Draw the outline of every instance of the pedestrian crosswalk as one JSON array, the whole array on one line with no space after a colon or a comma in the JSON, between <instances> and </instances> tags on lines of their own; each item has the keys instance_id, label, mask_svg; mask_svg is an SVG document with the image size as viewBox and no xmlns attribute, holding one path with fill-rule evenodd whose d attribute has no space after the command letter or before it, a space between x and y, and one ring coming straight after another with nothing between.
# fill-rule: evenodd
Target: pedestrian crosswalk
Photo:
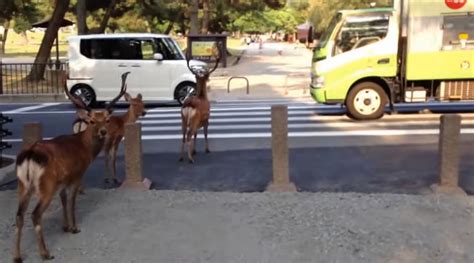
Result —
<instances>
[{"instance_id":1,"label":"pedestrian crosswalk","mask_svg":"<svg viewBox=\"0 0 474 263\"><path fill-rule=\"evenodd\" d=\"M339 106L318 105L312 101L269 100L265 101L255 101L221 102L212 104L209 131L209 138L225 139L230 138L264 138L271 137L271 105L278 104L288 105L288 123L289 137L330 137L353 136L393 136L416 135L434 135L439 133L439 114L408 114L386 115L381 119L376 121L353 121L344 115L344 109ZM182 138L181 129L180 107L172 108L157 108L149 110L146 116L140 120L144 140L169 140ZM462 134L474 134L474 114L462 114L463 118L462 127Z\"/></svg>"}]
</instances>

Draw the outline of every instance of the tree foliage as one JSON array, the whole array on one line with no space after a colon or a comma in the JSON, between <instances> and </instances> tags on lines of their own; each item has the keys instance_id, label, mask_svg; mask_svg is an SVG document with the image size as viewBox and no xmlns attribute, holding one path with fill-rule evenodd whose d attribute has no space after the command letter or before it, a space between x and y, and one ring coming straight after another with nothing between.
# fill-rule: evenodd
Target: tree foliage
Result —
<instances>
[{"instance_id":1,"label":"tree foliage","mask_svg":"<svg viewBox=\"0 0 474 263\"><path fill-rule=\"evenodd\" d=\"M336 14L337 10L345 9L364 8L369 8L371 2L376 3L376 6L386 6L391 5L392 1L390 0L340 0L336 1L316 0L310 0L309 20L311 21L314 27L317 32L322 32L328 26L330 21L332 17Z\"/></svg>"}]
</instances>

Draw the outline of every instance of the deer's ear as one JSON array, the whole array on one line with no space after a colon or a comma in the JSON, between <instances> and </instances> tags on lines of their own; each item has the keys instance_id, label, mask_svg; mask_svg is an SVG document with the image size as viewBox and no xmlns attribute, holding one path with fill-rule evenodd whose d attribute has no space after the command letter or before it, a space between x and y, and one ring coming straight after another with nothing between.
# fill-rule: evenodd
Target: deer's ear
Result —
<instances>
[{"instance_id":1,"label":"deer's ear","mask_svg":"<svg viewBox=\"0 0 474 263\"><path fill-rule=\"evenodd\" d=\"M137 95L137 99L142 100L142 96L141 93L138 93Z\"/></svg>"},{"instance_id":2,"label":"deer's ear","mask_svg":"<svg viewBox=\"0 0 474 263\"><path fill-rule=\"evenodd\" d=\"M124 94L125 101L126 100L128 102L132 99L130 95L130 93L129 95L126 91Z\"/></svg>"},{"instance_id":3,"label":"deer's ear","mask_svg":"<svg viewBox=\"0 0 474 263\"><path fill-rule=\"evenodd\" d=\"M88 121L90 120L90 116L88 111L83 109L78 109L76 114L77 114L78 117L83 120Z\"/></svg>"}]
</instances>

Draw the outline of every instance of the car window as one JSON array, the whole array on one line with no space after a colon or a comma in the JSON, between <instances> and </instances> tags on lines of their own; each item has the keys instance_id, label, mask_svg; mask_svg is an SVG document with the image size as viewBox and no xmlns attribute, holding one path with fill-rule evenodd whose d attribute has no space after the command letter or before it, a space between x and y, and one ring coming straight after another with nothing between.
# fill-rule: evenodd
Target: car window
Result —
<instances>
[{"instance_id":1,"label":"car window","mask_svg":"<svg viewBox=\"0 0 474 263\"><path fill-rule=\"evenodd\" d=\"M155 38L156 49L156 53L161 53L163 56L164 60L179 60L184 59L181 52L176 44L172 39L168 38Z\"/></svg>"},{"instance_id":2,"label":"car window","mask_svg":"<svg viewBox=\"0 0 474 263\"><path fill-rule=\"evenodd\" d=\"M80 50L81 54L89 58L96 59L125 60L133 60L142 59L142 52L141 41L137 39L115 38L113 39L85 39L81 40Z\"/></svg>"}]
</instances>

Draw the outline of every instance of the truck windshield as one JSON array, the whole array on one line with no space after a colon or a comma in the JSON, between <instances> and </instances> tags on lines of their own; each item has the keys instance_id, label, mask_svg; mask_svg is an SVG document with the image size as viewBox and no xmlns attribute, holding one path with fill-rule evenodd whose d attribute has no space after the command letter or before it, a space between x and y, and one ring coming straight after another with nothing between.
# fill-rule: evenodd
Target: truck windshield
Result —
<instances>
[{"instance_id":1,"label":"truck windshield","mask_svg":"<svg viewBox=\"0 0 474 263\"><path fill-rule=\"evenodd\" d=\"M337 37L335 48L336 55L342 53L379 41L385 37L388 31L389 17L388 15L365 15L363 16L357 16L347 17L344 22Z\"/></svg>"},{"instance_id":2,"label":"truck windshield","mask_svg":"<svg viewBox=\"0 0 474 263\"><path fill-rule=\"evenodd\" d=\"M339 22L341 19L342 15L343 14L339 13L337 15L333 17L328 27L321 36L320 40L316 48L321 48L325 47L330 37L336 26Z\"/></svg>"}]
</instances>

